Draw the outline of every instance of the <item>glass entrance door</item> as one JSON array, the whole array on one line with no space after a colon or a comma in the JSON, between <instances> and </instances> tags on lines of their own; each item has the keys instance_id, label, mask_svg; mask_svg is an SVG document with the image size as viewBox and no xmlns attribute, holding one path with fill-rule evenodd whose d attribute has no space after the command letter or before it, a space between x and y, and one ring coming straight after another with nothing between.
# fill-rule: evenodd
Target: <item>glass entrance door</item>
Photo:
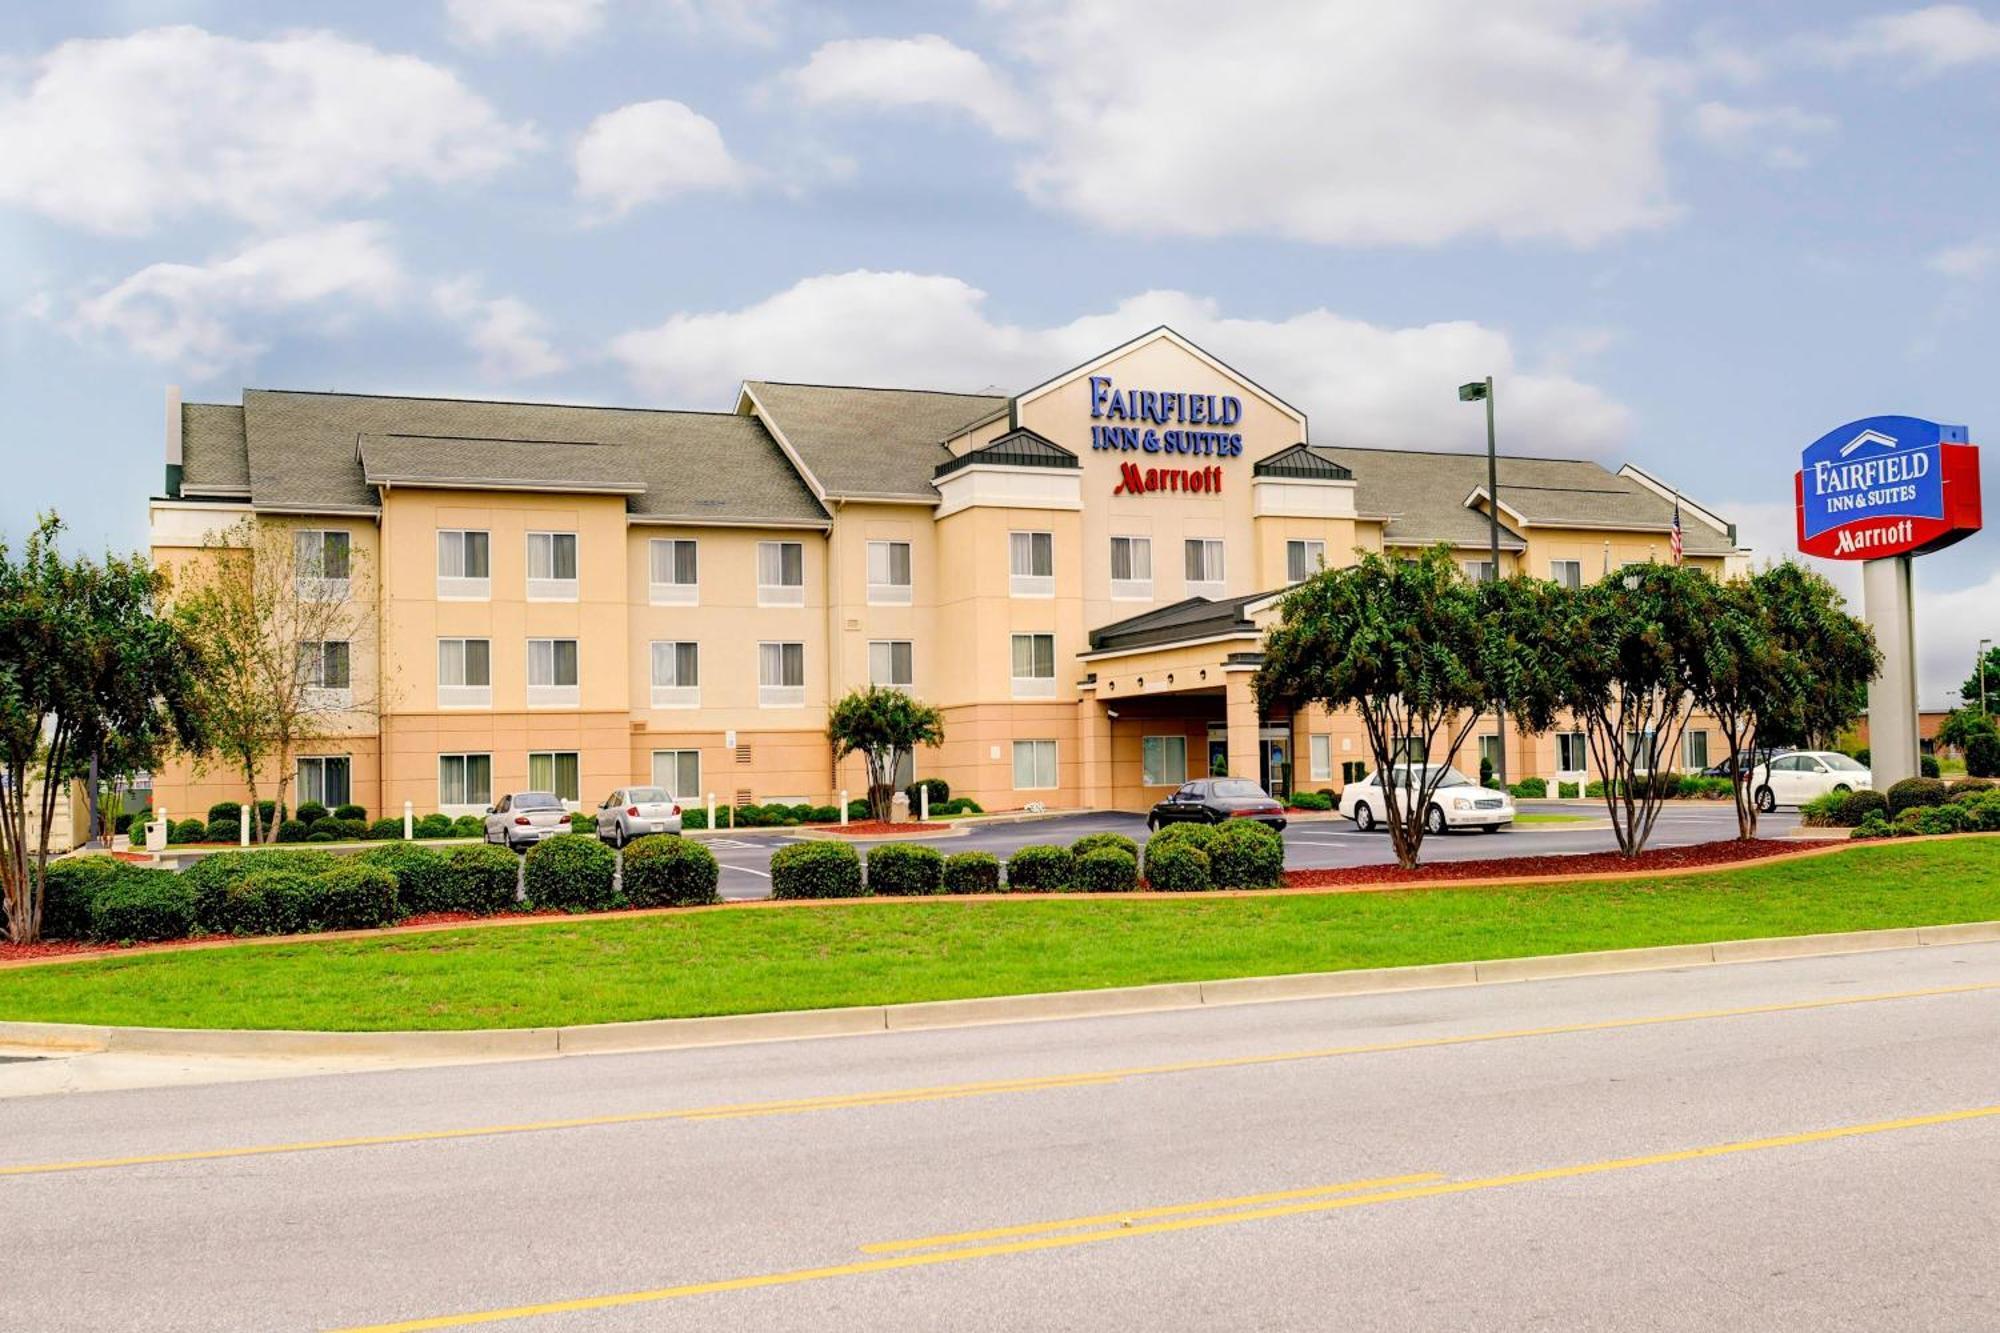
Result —
<instances>
[{"instance_id":1,"label":"glass entrance door","mask_svg":"<svg viewBox=\"0 0 2000 1333\"><path fill-rule=\"evenodd\" d=\"M1259 740L1261 782L1267 792L1277 800L1284 800L1291 794L1292 769L1290 736L1284 734L1273 736L1267 734Z\"/></svg>"}]
</instances>

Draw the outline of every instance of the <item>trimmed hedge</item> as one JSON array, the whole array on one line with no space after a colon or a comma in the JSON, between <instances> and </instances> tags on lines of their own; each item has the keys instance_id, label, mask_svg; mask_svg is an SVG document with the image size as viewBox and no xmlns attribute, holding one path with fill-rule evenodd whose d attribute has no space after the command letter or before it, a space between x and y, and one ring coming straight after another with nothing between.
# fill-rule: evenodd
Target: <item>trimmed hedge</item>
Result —
<instances>
[{"instance_id":1,"label":"trimmed hedge","mask_svg":"<svg viewBox=\"0 0 2000 1333\"><path fill-rule=\"evenodd\" d=\"M1548 785L1546 779L1539 777L1528 777L1509 787L1510 794L1517 799L1536 799L1545 798L1548 794Z\"/></svg>"},{"instance_id":2,"label":"trimmed hedge","mask_svg":"<svg viewBox=\"0 0 2000 1333\"><path fill-rule=\"evenodd\" d=\"M317 829L307 834L304 841L308 843L317 843L330 844L339 840L332 831L321 829Z\"/></svg>"},{"instance_id":3,"label":"trimmed hedge","mask_svg":"<svg viewBox=\"0 0 2000 1333\"><path fill-rule=\"evenodd\" d=\"M1221 888L1257 888L1276 887L1281 884L1284 862L1284 846L1281 836L1258 821L1249 819L1235 819L1217 827L1213 841L1207 850L1214 884Z\"/></svg>"},{"instance_id":4,"label":"trimmed hedge","mask_svg":"<svg viewBox=\"0 0 2000 1333\"><path fill-rule=\"evenodd\" d=\"M354 857L354 863L378 867L390 873L396 881L397 900L404 915L456 910L451 904L450 872L444 856L436 851L409 843L398 842L367 850Z\"/></svg>"},{"instance_id":5,"label":"trimmed hedge","mask_svg":"<svg viewBox=\"0 0 2000 1333\"><path fill-rule=\"evenodd\" d=\"M518 887L523 871L521 858L497 846L478 844L452 849L444 855L447 869L445 905L435 910L466 911L487 915L512 910L518 905Z\"/></svg>"},{"instance_id":6,"label":"trimmed hedge","mask_svg":"<svg viewBox=\"0 0 2000 1333\"><path fill-rule=\"evenodd\" d=\"M147 942L186 938L195 927L194 898L191 889L173 871L131 868L105 885L92 904L90 938L100 942Z\"/></svg>"},{"instance_id":7,"label":"trimmed hedge","mask_svg":"<svg viewBox=\"0 0 2000 1333\"><path fill-rule=\"evenodd\" d=\"M359 804L348 803L336 807L333 812L334 816L346 820L354 820L366 822L367 818L367 810Z\"/></svg>"},{"instance_id":8,"label":"trimmed hedge","mask_svg":"<svg viewBox=\"0 0 2000 1333\"><path fill-rule=\"evenodd\" d=\"M275 840L281 843L294 843L306 841L311 831L303 821L288 819L279 824Z\"/></svg>"},{"instance_id":9,"label":"trimmed hedge","mask_svg":"<svg viewBox=\"0 0 2000 1333\"><path fill-rule=\"evenodd\" d=\"M1169 846L1192 846L1207 853L1213 846L1217 833L1216 827L1208 824L1189 822L1177 822L1168 825L1152 835L1145 844L1149 858L1156 850Z\"/></svg>"},{"instance_id":10,"label":"trimmed hedge","mask_svg":"<svg viewBox=\"0 0 2000 1333\"><path fill-rule=\"evenodd\" d=\"M770 863L774 899L821 899L860 897L864 895L861 861L855 849L846 843L830 841L806 841L780 847L773 853Z\"/></svg>"},{"instance_id":11,"label":"trimmed hedge","mask_svg":"<svg viewBox=\"0 0 2000 1333\"><path fill-rule=\"evenodd\" d=\"M403 821L398 817L384 817L374 821L368 825L362 837L372 840L401 840L403 833Z\"/></svg>"},{"instance_id":12,"label":"trimmed hedge","mask_svg":"<svg viewBox=\"0 0 2000 1333\"><path fill-rule=\"evenodd\" d=\"M1921 777L1932 779L1938 779L1942 776L1940 766L1936 758L1930 755L1921 755L1919 768Z\"/></svg>"},{"instance_id":13,"label":"trimmed hedge","mask_svg":"<svg viewBox=\"0 0 2000 1333\"><path fill-rule=\"evenodd\" d=\"M238 843L242 830L239 821L232 819L213 819L207 824L204 837L206 841L213 843Z\"/></svg>"},{"instance_id":14,"label":"trimmed hedge","mask_svg":"<svg viewBox=\"0 0 2000 1333\"><path fill-rule=\"evenodd\" d=\"M1965 759L1967 775L1977 778L2000 776L2000 735L1991 730L1983 730L1974 733L1968 740L1965 747Z\"/></svg>"},{"instance_id":15,"label":"trimmed hedge","mask_svg":"<svg viewBox=\"0 0 2000 1333\"><path fill-rule=\"evenodd\" d=\"M987 894L1000 892L1000 862L992 853L972 851L956 853L945 858L943 869L944 892L951 894Z\"/></svg>"},{"instance_id":16,"label":"trimmed hedge","mask_svg":"<svg viewBox=\"0 0 2000 1333\"><path fill-rule=\"evenodd\" d=\"M1070 846L1071 853L1080 858L1088 853L1105 848L1116 850L1137 859L1139 852L1138 843L1130 837L1114 832L1099 832L1085 835L1075 840Z\"/></svg>"},{"instance_id":17,"label":"trimmed hedge","mask_svg":"<svg viewBox=\"0 0 2000 1333\"><path fill-rule=\"evenodd\" d=\"M1558 782L1557 787L1558 798L1576 799L1581 797L1583 793L1583 784L1576 782Z\"/></svg>"},{"instance_id":18,"label":"trimmed hedge","mask_svg":"<svg viewBox=\"0 0 2000 1333\"><path fill-rule=\"evenodd\" d=\"M913 814L919 809L919 792L927 788L929 793L929 807L933 813L939 812L940 806L951 799L950 787L946 781L940 778L931 777L917 780L903 790Z\"/></svg>"},{"instance_id":19,"label":"trimmed hedge","mask_svg":"<svg viewBox=\"0 0 2000 1333\"><path fill-rule=\"evenodd\" d=\"M1200 848L1185 842L1170 842L1158 846L1157 839L1148 845L1145 870L1149 886L1156 891L1167 892L1207 891L1214 887L1210 858Z\"/></svg>"},{"instance_id":20,"label":"trimmed hedge","mask_svg":"<svg viewBox=\"0 0 2000 1333\"><path fill-rule=\"evenodd\" d=\"M888 896L919 896L943 893L944 856L937 849L921 845L892 843L874 847L867 856L867 887L870 893Z\"/></svg>"},{"instance_id":21,"label":"trimmed hedge","mask_svg":"<svg viewBox=\"0 0 2000 1333\"><path fill-rule=\"evenodd\" d=\"M623 852L623 894L634 906L649 907L706 905L722 901L718 890L720 867L713 853L699 843L668 834L652 834L633 840Z\"/></svg>"},{"instance_id":22,"label":"trimmed hedge","mask_svg":"<svg viewBox=\"0 0 2000 1333\"><path fill-rule=\"evenodd\" d=\"M1908 809L1941 805L1947 800L1947 791L1944 783L1931 776L1903 779L1892 785L1887 792L1888 810L1893 817Z\"/></svg>"},{"instance_id":23,"label":"trimmed hedge","mask_svg":"<svg viewBox=\"0 0 2000 1333\"><path fill-rule=\"evenodd\" d=\"M1009 892L1052 892L1068 889L1075 880L1076 858L1068 848L1050 845L1029 845L1016 850L1006 863L1007 884Z\"/></svg>"},{"instance_id":24,"label":"trimmed hedge","mask_svg":"<svg viewBox=\"0 0 2000 1333\"><path fill-rule=\"evenodd\" d=\"M309 913L312 928L328 930L364 929L385 926L399 919L396 876L382 867L362 864L349 860L314 879L312 904Z\"/></svg>"},{"instance_id":25,"label":"trimmed hedge","mask_svg":"<svg viewBox=\"0 0 2000 1333\"><path fill-rule=\"evenodd\" d=\"M1136 856L1114 846L1105 845L1085 852L1076 858L1074 879L1077 888L1089 893L1131 892L1138 888L1138 868Z\"/></svg>"},{"instance_id":26,"label":"trimmed hedge","mask_svg":"<svg viewBox=\"0 0 2000 1333\"><path fill-rule=\"evenodd\" d=\"M49 939L76 940L90 938L92 915L97 896L134 867L109 855L94 854L52 861L48 866L43 899L42 936Z\"/></svg>"},{"instance_id":27,"label":"trimmed hedge","mask_svg":"<svg viewBox=\"0 0 2000 1333\"><path fill-rule=\"evenodd\" d=\"M1848 793L1842 798L1839 813L1839 823L1843 826L1856 827L1873 815L1886 817L1889 806L1888 798L1882 793L1872 790L1857 790Z\"/></svg>"},{"instance_id":28,"label":"trimmed hedge","mask_svg":"<svg viewBox=\"0 0 2000 1333\"><path fill-rule=\"evenodd\" d=\"M483 838L485 830L483 819L474 815L461 815L452 821L450 836L456 838Z\"/></svg>"},{"instance_id":29,"label":"trimmed hedge","mask_svg":"<svg viewBox=\"0 0 2000 1333\"><path fill-rule=\"evenodd\" d=\"M331 813L324 804L316 801L301 802L296 811L296 817L299 821L311 825L329 817Z\"/></svg>"},{"instance_id":30,"label":"trimmed hedge","mask_svg":"<svg viewBox=\"0 0 2000 1333\"><path fill-rule=\"evenodd\" d=\"M453 824L452 817L439 813L431 813L413 820L412 831L414 837L426 839L441 839L451 836Z\"/></svg>"},{"instance_id":31,"label":"trimmed hedge","mask_svg":"<svg viewBox=\"0 0 2000 1333\"><path fill-rule=\"evenodd\" d=\"M528 900L537 907L549 907L571 912L606 910L618 904L614 882L617 866L616 854L595 837L564 833L538 843L526 852L524 878Z\"/></svg>"},{"instance_id":32,"label":"trimmed hedge","mask_svg":"<svg viewBox=\"0 0 2000 1333\"><path fill-rule=\"evenodd\" d=\"M1302 791L1293 794L1289 799L1289 803L1293 808L1309 811L1328 811L1334 808L1335 800L1328 792Z\"/></svg>"},{"instance_id":33,"label":"trimmed hedge","mask_svg":"<svg viewBox=\"0 0 2000 1333\"><path fill-rule=\"evenodd\" d=\"M334 854L313 849L281 850L267 848L220 852L203 857L180 873L179 878L188 885L194 902L196 926L203 931L226 932L229 928L226 921L224 901L232 884L249 875L265 871L278 871L310 875L320 874L340 864L340 858Z\"/></svg>"},{"instance_id":34,"label":"trimmed hedge","mask_svg":"<svg viewBox=\"0 0 2000 1333\"><path fill-rule=\"evenodd\" d=\"M222 801L209 806L206 819L210 822L218 820L241 820L242 812L242 804L235 801Z\"/></svg>"},{"instance_id":35,"label":"trimmed hedge","mask_svg":"<svg viewBox=\"0 0 2000 1333\"><path fill-rule=\"evenodd\" d=\"M240 936L295 934L309 930L318 876L291 870L260 870L233 881L225 891L215 929Z\"/></svg>"},{"instance_id":36,"label":"trimmed hedge","mask_svg":"<svg viewBox=\"0 0 2000 1333\"><path fill-rule=\"evenodd\" d=\"M204 821L191 818L169 823L167 841L171 844L201 843L206 835L206 825Z\"/></svg>"}]
</instances>

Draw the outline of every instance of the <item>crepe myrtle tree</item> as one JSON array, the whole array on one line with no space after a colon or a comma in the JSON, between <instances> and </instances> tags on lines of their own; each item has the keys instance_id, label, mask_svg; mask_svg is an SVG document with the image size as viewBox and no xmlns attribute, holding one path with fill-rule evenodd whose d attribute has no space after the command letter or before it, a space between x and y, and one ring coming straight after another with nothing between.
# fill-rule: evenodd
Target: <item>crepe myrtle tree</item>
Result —
<instances>
[{"instance_id":1,"label":"crepe myrtle tree","mask_svg":"<svg viewBox=\"0 0 2000 1333\"><path fill-rule=\"evenodd\" d=\"M866 767L871 818L883 821L890 817L895 788L894 779L903 762L918 745L937 745L944 739L942 716L938 709L923 703L902 689L872 686L850 692L835 704L829 715L828 734L836 762L857 751L863 755Z\"/></svg>"},{"instance_id":2,"label":"crepe myrtle tree","mask_svg":"<svg viewBox=\"0 0 2000 1333\"><path fill-rule=\"evenodd\" d=\"M9 940L29 944L39 938L54 814L68 801L68 784L87 770L91 756L125 770L152 766L169 742L197 750L203 739L192 697L200 664L191 646L159 609L166 579L141 556L65 557L58 548L61 520L45 514L16 552L0 541L0 885Z\"/></svg>"},{"instance_id":3,"label":"crepe myrtle tree","mask_svg":"<svg viewBox=\"0 0 2000 1333\"><path fill-rule=\"evenodd\" d=\"M1321 571L1287 593L1280 605L1280 622L1266 636L1263 663L1254 682L1259 705L1266 712L1318 704L1333 709L1352 708L1361 719L1377 772L1391 776L1415 753L1414 780L1407 790L1393 780L1383 784L1384 818L1400 866L1416 866L1425 832L1423 818L1463 744L1484 713L1494 709L1512 675L1500 666L1510 635L1487 621L1486 613L1511 594L1476 586L1464 578L1443 546L1407 560L1362 551L1356 564ZM1422 757L1441 754L1442 763L1421 762Z\"/></svg>"}]
</instances>

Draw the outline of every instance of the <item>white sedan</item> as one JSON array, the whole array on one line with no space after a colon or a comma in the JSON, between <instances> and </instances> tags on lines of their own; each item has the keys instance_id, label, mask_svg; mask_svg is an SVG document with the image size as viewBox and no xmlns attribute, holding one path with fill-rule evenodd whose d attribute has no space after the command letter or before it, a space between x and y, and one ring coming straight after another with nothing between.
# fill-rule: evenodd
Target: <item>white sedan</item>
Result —
<instances>
[{"instance_id":1,"label":"white sedan","mask_svg":"<svg viewBox=\"0 0 2000 1333\"><path fill-rule=\"evenodd\" d=\"M1511 797L1504 791L1482 788L1456 769L1448 769L1438 780L1429 807L1423 814L1426 831L1441 834L1454 829L1475 828L1494 833L1514 822L1515 810ZM1386 794L1379 772L1344 787L1340 799L1340 814L1353 820L1359 830L1366 832L1386 821ZM1419 772L1409 767L1395 770L1399 785L1398 808L1407 811L1416 798Z\"/></svg>"},{"instance_id":2,"label":"white sedan","mask_svg":"<svg viewBox=\"0 0 2000 1333\"><path fill-rule=\"evenodd\" d=\"M1868 768L1847 755L1824 751L1795 751L1774 757L1753 772L1751 781L1755 803L1760 811L1769 812L1781 806L1798 806L1829 793L1872 789L1872 773Z\"/></svg>"}]
</instances>

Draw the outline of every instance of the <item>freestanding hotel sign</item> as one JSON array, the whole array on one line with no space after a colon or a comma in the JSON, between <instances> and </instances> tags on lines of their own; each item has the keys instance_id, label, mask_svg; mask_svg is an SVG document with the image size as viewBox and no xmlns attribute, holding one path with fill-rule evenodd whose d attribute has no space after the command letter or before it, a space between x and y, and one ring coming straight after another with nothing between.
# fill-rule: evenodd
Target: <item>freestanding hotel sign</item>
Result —
<instances>
[{"instance_id":1,"label":"freestanding hotel sign","mask_svg":"<svg viewBox=\"0 0 2000 1333\"><path fill-rule=\"evenodd\" d=\"M1878 416L1850 422L1826 434L1806 448L1794 483L1798 549L1815 556L1863 561L1864 613L1883 653L1883 667L1869 689L1871 761L1877 789L1917 773L1919 765L1910 557L1946 548L1982 527L1977 448L1969 442L1966 428L1902 416Z\"/></svg>"}]
</instances>

